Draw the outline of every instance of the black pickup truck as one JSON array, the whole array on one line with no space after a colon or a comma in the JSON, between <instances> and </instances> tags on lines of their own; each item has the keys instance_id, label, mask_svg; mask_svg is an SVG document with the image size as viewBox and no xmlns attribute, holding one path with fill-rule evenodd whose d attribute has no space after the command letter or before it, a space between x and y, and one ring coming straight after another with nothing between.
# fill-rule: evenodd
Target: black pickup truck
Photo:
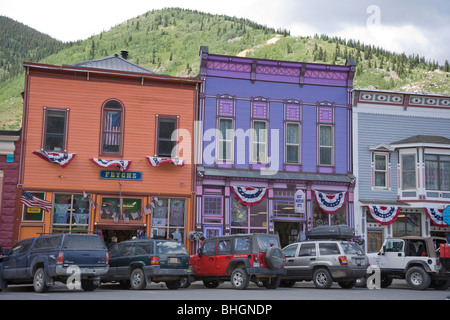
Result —
<instances>
[{"instance_id":1,"label":"black pickup truck","mask_svg":"<svg viewBox=\"0 0 450 320\"><path fill-rule=\"evenodd\" d=\"M81 288L86 291L94 291L100 283L100 276L106 274L109 268L108 262L109 258L108 252L104 242L98 235L82 234L58 234L56 235L48 235L22 240L15 245L8 254L4 255L0 258L0 290L7 288L8 284L33 284L35 292L41 293L46 292L55 281L66 283L69 289Z\"/></svg>"}]
</instances>

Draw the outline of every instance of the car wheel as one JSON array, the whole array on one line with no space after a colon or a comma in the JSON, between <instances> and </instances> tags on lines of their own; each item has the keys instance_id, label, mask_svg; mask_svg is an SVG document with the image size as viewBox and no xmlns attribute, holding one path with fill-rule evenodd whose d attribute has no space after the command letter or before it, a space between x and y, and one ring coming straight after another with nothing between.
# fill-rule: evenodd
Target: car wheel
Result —
<instances>
[{"instance_id":1,"label":"car wheel","mask_svg":"<svg viewBox=\"0 0 450 320\"><path fill-rule=\"evenodd\" d=\"M279 269L283 266L284 262L284 255L282 251L279 247L274 246L268 249L265 257L268 265L270 269L275 270Z\"/></svg>"},{"instance_id":2,"label":"car wheel","mask_svg":"<svg viewBox=\"0 0 450 320\"><path fill-rule=\"evenodd\" d=\"M40 268L35 271L33 279L33 287L35 292L39 293L43 293L47 292L49 288L46 283L45 276L44 268Z\"/></svg>"},{"instance_id":3,"label":"car wheel","mask_svg":"<svg viewBox=\"0 0 450 320\"><path fill-rule=\"evenodd\" d=\"M181 284L181 281L179 280L175 280L173 281L166 281L165 283L168 289L172 290L176 290L176 289L180 288Z\"/></svg>"},{"instance_id":4,"label":"car wheel","mask_svg":"<svg viewBox=\"0 0 450 320\"><path fill-rule=\"evenodd\" d=\"M356 283L356 281L338 281L339 286L342 288L346 289L350 289L354 287Z\"/></svg>"},{"instance_id":5,"label":"car wheel","mask_svg":"<svg viewBox=\"0 0 450 320\"><path fill-rule=\"evenodd\" d=\"M203 283L205 287L210 288L217 288L219 286L219 282L218 281L208 280L204 280Z\"/></svg>"},{"instance_id":6,"label":"car wheel","mask_svg":"<svg viewBox=\"0 0 450 320\"><path fill-rule=\"evenodd\" d=\"M326 289L330 288L333 282L333 279L330 272L325 268L320 268L316 270L315 270L313 274L313 281L315 286L320 289Z\"/></svg>"},{"instance_id":7,"label":"car wheel","mask_svg":"<svg viewBox=\"0 0 450 320\"><path fill-rule=\"evenodd\" d=\"M189 277L183 277L181 280L181 282L180 287L183 288L187 288L189 287L191 283L189 279Z\"/></svg>"},{"instance_id":8,"label":"car wheel","mask_svg":"<svg viewBox=\"0 0 450 320\"><path fill-rule=\"evenodd\" d=\"M426 289L430 286L431 280L431 278L429 274L421 267L412 267L407 271L406 276L406 280L410 288L417 290L422 290Z\"/></svg>"},{"instance_id":9,"label":"car wheel","mask_svg":"<svg viewBox=\"0 0 450 320\"><path fill-rule=\"evenodd\" d=\"M92 280L82 280L81 282L81 286L84 291L93 291L99 286L95 284L94 283Z\"/></svg>"},{"instance_id":10,"label":"car wheel","mask_svg":"<svg viewBox=\"0 0 450 320\"><path fill-rule=\"evenodd\" d=\"M132 289L137 290L141 290L145 288L146 284L145 276L143 270L140 268L136 268L131 272L130 279L130 284Z\"/></svg>"},{"instance_id":11,"label":"car wheel","mask_svg":"<svg viewBox=\"0 0 450 320\"><path fill-rule=\"evenodd\" d=\"M231 280L232 286L236 289L242 290L247 288L249 284L249 277L245 269L238 268L233 271L231 275Z\"/></svg>"},{"instance_id":12,"label":"car wheel","mask_svg":"<svg viewBox=\"0 0 450 320\"><path fill-rule=\"evenodd\" d=\"M437 290L447 290L450 286L450 280L436 280L431 282L430 287L431 287Z\"/></svg>"}]
</instances>

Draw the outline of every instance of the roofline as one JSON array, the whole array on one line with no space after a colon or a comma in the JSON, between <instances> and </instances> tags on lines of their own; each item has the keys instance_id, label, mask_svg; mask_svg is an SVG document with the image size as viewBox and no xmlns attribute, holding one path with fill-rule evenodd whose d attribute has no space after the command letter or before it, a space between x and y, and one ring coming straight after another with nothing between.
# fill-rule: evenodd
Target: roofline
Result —
<instances>
[{"instance_id":1,"label":"roofline","mask_svg":"<svg viewBox=\"0 0 450 320\"><path fill-rule=\"evenodd\" d=\"M353 92L359 91L370 92L389 93L401 94L419 96L441 97L446 97L446 98L450 97L450 95L434 93L430 93L412 92L403 91L389 90L378 89L362 88L354 88L350 91Z\"/></svg>"},{"instance_id":2,"label":"roofline","mask_svg":"<svg viewBox=\"0 0 450 320\"><path fill-rule=\"evenodd\" d=\"M138 73L122 71L94 68L78 67L65 65L61 66L56 65L44 64L29 62L23 62L24 67L40 69L48 70L67 71L74 71L99 74L123 76L137 78L144 78L154 80L164 81L171 82L179 82L196 84L202 82L202 79L198 78L177 77L166 75L143 73Z\"/></svg>"}]
</instances>

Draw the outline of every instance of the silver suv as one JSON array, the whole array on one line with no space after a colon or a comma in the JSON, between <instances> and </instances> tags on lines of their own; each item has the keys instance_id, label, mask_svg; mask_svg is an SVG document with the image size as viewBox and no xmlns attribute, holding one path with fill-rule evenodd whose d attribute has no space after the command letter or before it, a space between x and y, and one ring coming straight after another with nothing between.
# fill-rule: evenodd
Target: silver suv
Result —
<instances>
[{"instance_id":1,"label":"silver suv","mask_svg":"<svg viewBox=\"0 0 450 320\"><path fill-rule=\"evenodd\" d=\"M357 279L366 276L366 271L368 267L368 258L356 243L344 240L315 240L290 244L283 249L286 260L285 265L286 275L282 277L281 286L292 287L298 281L313 281L316 287L322 289L330 288L333 282L337 281L342 288L352 288L355 284Z\"/></svg>"}]
</instances>

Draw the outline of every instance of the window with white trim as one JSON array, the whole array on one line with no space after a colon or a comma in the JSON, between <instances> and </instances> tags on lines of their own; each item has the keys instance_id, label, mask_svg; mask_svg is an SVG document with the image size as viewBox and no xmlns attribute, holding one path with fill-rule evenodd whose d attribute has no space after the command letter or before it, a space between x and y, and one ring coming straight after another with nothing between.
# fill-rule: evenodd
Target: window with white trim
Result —
<instances>
[{"instance_id":1,"label":"window with white trim","mask_svg":"<svg viewBox=\"0 0 450 320\"><path fill-rule=\"evenodd\" d=\"M402 177L401 181L403 190L411 190L416 189L416 155L414 154L405 154L401 155L401 173Z\"/></svg>"},{"instance_id":2,"label":"window with white trim","mask_svg":"<svg viewBox=\"0 0 450 320\"><path fill-rule=\"evenodd\" d=\"M333 127L330 125L320 125L319 128L319 165L326 165L331 166L333 163Z\"/></svg>"},{"instance_id":3,"label":"window with white trim","mask_svg":"<svg viewBox=\"0 0 450 320\"><path fill-rule=\"evenodd\" d=\"M374 153L373 156L374 179L374 187L376 188L383 189L387 189L388 187L388 154L386 153Z\"/></svg>"},{"instance_id":4,"label":"window with white trim","mask_svg":"<svg viewBox=\"0 0 450 320\"><path fill-rule=\"evenodd\" d=\"M255 120L253 122L252 146L252 162L257 163L267 163L267 121Z\"/></svg>"}]
</instances>

